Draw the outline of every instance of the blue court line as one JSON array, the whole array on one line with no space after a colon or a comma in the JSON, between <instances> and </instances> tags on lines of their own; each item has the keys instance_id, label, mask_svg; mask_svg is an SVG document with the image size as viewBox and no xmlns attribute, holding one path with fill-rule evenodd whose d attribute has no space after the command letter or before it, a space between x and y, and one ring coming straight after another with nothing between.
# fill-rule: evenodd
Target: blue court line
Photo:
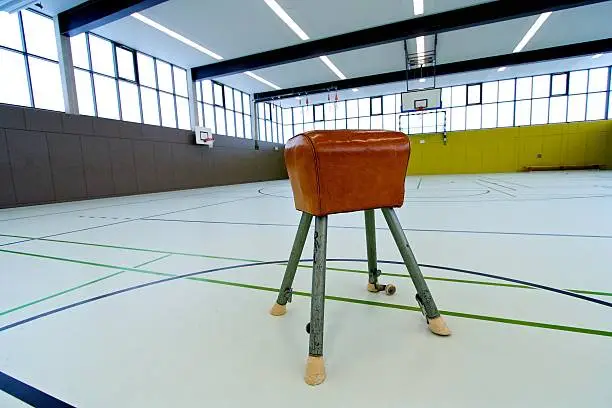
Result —
<instances>
[{"instance_id":1,"label":"blue court line","mask_svg":"<svg viewBox=\"0 0 612 408\"><path fill-rule=\"evenodd\" d=\"M71 405L52 396L19 380L12 377L0 371L0 390L1 390L25 403L34 407L55 408L75 408L75 406Z\"/></svg>"},{"instance_id":2,"label":"blue court line","mask_svg":"<svg viewBox=\"0 0 612 408\"><path fill-rule=\"evenodd\" d=\"M154 281L136 285L83 300L67 305L0 327L0 333L7 330L69 309L106 298L139 289L171 281L193 277L214 272L258 266L277 264L286 264L289 260L278 260L274 261L254 262L215 268L173 276ZM463 269L425 264L420 264L420 266L434 269L438 269L474 275L516 283L576 298L609 307L612 307L612 303L603 300L556 288L526 281ZM327 259L327 262L368 262L363 259L341 258L334 258L332 259ZM376 262L384 264L405 265L400 261L393 261L379 260ZM300 259L300 262L313 262L313 259ZM135 269L131 268L120 268L126 270ZM5 252L11 253L12 251L1 250Z\"/></svg>"},{"instance_id":3,"label":"blue court line","mask_svg":"<svg viewBox=\"0 0 612 408\"><path fill-rule=\"evenodd\" d=\"M459 233L472 234L510 235L527 236L540 236L561 237L584 238L596 238L611 239L612 235L598 235L576 234L552 233L539 233L517 232L491 231L458 230L442 229L430 229L408 228L403 228L404 231L423 232ZM233 222L223 221L197 220L166 219L159 218L147 218L142 221L159 221L172 222L195 223L217 224L240 225L263 226L293 227L297 227L297 224L266 223ZM353 226L340 226L328 225L328 228L347 229L365 229L365 227ZM388 228L382 227L376 227L377 230L388 230Z\"/></svg>"}]
</instances>

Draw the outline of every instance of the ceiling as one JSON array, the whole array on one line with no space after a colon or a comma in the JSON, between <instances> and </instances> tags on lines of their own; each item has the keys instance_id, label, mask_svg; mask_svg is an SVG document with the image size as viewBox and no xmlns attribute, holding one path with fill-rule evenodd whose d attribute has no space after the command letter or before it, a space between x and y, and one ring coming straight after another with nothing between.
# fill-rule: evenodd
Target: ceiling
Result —
<instances>
[{"instance_id":1,"label":"ceiling","mask_svg":"<svg viewBox=\"0 0 612 408\"><path fill-rule=\"evenodd\" d=\"M170 0L141 12L145 16L171 29L228 59L296 44L303 41L261 0ZM415 17L412 0L276 0L279 4L308 35L312 40ZM533 16L440 34L438 38L437 63L446 63L510 53L538 17ZM612 12L612 1L594 5L554 12L524 50L530 50L612 37L612 24L608 23ZM131 17L127 17L94 30L98 34L185 67L190 67L214 63L214 59L158 31ZM403 42L398 42L330 55L332 62L349 78L405 69ZM254 71L258 75L284 88L307 85L336 80L337 76L316 58ZM243 74L217 78L222 82L250 93L270 91L270 87ZM425 15L487 2L480 0L424 0ZM53 14L82 2L73 0L43 0L46 12ZM426 50L434 49L434 37L426 38ZM416 53L416 43L414 39L408 41L409 53Z\"/></svg>"}]
</instances>

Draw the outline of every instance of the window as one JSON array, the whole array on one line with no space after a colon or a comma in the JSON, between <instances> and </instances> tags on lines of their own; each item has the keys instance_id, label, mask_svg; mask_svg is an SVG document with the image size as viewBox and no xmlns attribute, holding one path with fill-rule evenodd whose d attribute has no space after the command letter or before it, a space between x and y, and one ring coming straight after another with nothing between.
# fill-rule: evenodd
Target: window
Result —
<instances>
[{"instance_id":1,"label":"window","mask_svg":"<svg viewBox=\"0 0 612 408\"><path fill-rule=\"evenodd\" d=\"M213 83L214 101L215 105L220 106L224 106L223 99L223 89L221 85L216 83Z\"/></svg>"},{"instance_id":2,"label":"window","mask_svg":"<svg viewBox=\"0 0 612 408\"><path fill-rule=\"evenodd\" d=\"M588 88L588 92L593 92L606 91L608 84L608 74L609 68L600 68L596 69L592 69L589 71Z\"/></svg>"},{"instance_id":3,"label":"window","mask_svg":"<svg viewBox=\"0 0 612 408\"><path fill-rule=\"evenodd\" d=\"M324 111L325 119L326 121L333 120L334 120L336 116L335 113L335 104L333 103L326 103L324 107Z\"/></svg>"},{"instance_id":4,"label":"window","mask_svg":"<svg viewBox=\"0 0 612 408\"><path fill-rule=\"evenodd\" d=\"M157 88L157 83L155 75L155 67L153 58L137 52L137 59L139 75L139 81L141 85L147 86L153 88Z\"/></svg>"},{"instance_id":5,"label":"window","mask_svg":"<svg viewBox=\"0 0 612 408\"><path fill-rule=\"evenodd\" d=\"M90 52L93 71L99 73L114 77L115 75L113 52L113 48L111 42L94 35L89 35Z\"/></svg>"},{"instance_id":6,"label":"window","mask_svg":"<svg viewBox=\"0 0 612 408\"><path fill-rule=\"evenodd\" d=\"M383 114L391 114L396 113L395 110L395 95L386 95L382 97L383 109ZM345 116L337 116L341 118Z\"/></svg>"},{"instance_id":7,"label":"window","mask_svg":"<svg viewBox=\"0 0 612 408\"><path fill-rule=\"evenodd\" d=\"M478 85L472 85L468 86L467 103L470 105L476 104L480 104L481 102L481 84L476 84Z\"/></svg>"},{"instance_id":8,"label":"window","mask_svg":"<svg viewBox=\"0 0 612 408\"><path fill-rule=\"evenodd\" d=\"M559 96L550 98L549 123L558 123L565 122L567 118L567 96Z\"/></svg>"},{"instance_id":9,"label":"window","mask_svg":"<svg viewBox=\"0 0 612 408\"><path fill-rule=\"evenodd\" d=\"M138 92L138 87L133 83L125 81L119 81L119 90L122 118L122 120L140 123L141 122L140 103ZM79 112L81 109L79 101Z\"/></svg>"},{"instance_id":10,"label":"window","mask_svg":"<svg viewBox=\"0 0 612 408\"><path fill-rule=\"evenodd\" d=\"M531 99L532 95L532 77L527 77L525 78L521 78L517 79L516 84L516 99L518 100Z\"/></svg>"},{"instance_id":11,"label":"window","mask_svg":"<svg viewBox=\"0 0 612 408\"><path fill-rule=\"evenodd\" d=\"M216 125L214 109L212 105L206 104L205 103L203 108L204 120L204 125L208 128L210 128L213 133L217 133L216 129Z\"/></svg>"},{"instance_id":12,"label":"window","mask_svg":"<svg viewBox=\"0 0 612 408\"><path fill-rule=\"evenodd\" d=\"M0 46L2 46L20 51L23 51L21 36L21 30L19 22L19 14L17 13L12 14L4 13L0 13Z\"/></svg>"},{"instance_id":13,"label":"window","mask_svg":"<svg viewBox=\"0 0 612 408\"><path fill-rule=\"evenodd\" d=\"M509 80L499 81L499 94L498 98L499 102L510 101L514 100L515 92L515 79Z\"/></svg>"},{"instance_id":14,"label":"window","mask_svg":"<svg viewBox=\"0 0 612 408\"><path fill-rule=\"evenodd\" d=\"M549 103L549 98L543 98L541 99L535 99L532 101L531 118L531 124L534 125L540 124L544 124L548 123Z\"/></svg>"},{"instance_id":15,"label":"window","mask_svg":"<svg viewBox=\"0 0 612 408\"><path fill-rule=\"evenodd\" d=\"M213 104L213 91L212 82L209 80L203 80L205 81L201 81L202 89L203 101L207 103Z\"/></svg>"},{"instance_id":16,"label":"window","mask_svg":"<svg viewBox=\"0 0 612 408\"><path fill-rule=\"evenodd\" d=\"M567 120L568 122L583 121L585 120L586 112L586 104L587 94L581 94L579 95L573 95L569 96L568 101Z\"/></svg>"},{"instance_id":17,"label":"window","mask_svg":"<svg viewBox=\"0 0 612 408\"><path fill-rule=\"evenodd\" d=\"M481 105L473 105L467 107L466 113L467 117L466 122L466 130L475 129L481 129L481 114L482 112ZM436 115L430 114L423 116L424 122L428 120L433 120ZM431 123L428 127L432 127ZM425 128L425 122L424 125Z\"/></svg>"},{"instance_id":18,"label":"window","mask_svg":"<svg viewBox=\"0 0 612 408\"><path fill-rule=\"evenodd\" d=\"M442 93L441 97L442 107L450 107L452 102L451 97L451 88L442 88Z\"/></svg>"},{"instance_id":19,"label":"window","mask_svg":"<svg viewBox=\"0 0 612 408\"><path fill-rule=\"evenodd\" d=\"M465 106L466 104L467 91L467 87L464 85L460 86L456 86L452 87L452 93L451 91L452 99L452 106Z\"/></svg>"},{"instance_id":20,"label":"window","mask_svg":"<svg viewBox=\"0 0 612 408\"><path fill-rule=\"evenodd\" d=\"M568 75L566 73L562 74L552 75L552 90L551 94L554 96L557 95L563 95L567 94L567 85ZM546 95L533 95L536 96L549 96L548 94Z\"/></svg>"},{"instance_id":21,"label":"window","mask_svg":"<svg viewBox=\"0 0 612 408\"><path fill-rule=\"evenodd\" d=\"M569 94L574 94L585 93L587 92L588 78L588 71L584 70L585 71L575 71L570 73L569 86Z\"/></svg>"},{"instance_id":22,"label":"window","mask_svg":"<svg viewBox=\"0 0 612 408\"><path fill-rule=\"evenodd\" d=\"M170 64L164 62L156 59L157 74L158 86L159 90L165 91L171 93L174 91L173 89L171 68Z\"/></svg>"},{"instance_id":23,"label":"window","mask_svg":"<svg viewBox=\"0 0 612 408\"><path fill-rule=\"evenodd\" d=\"M498 82L489 82L482 84L482 102L487 103L498 102Z\"/></svg>"},{"instance_id":24,"label":"window","mask_svg":"<svg viewBox=\"0 0 612 408\"><path fill-rule=\"evenodd\" d=\"M135 74L134 59L134 52L125 48L121 47L116 47L117 66L118 72L118 77L124 79L132 81L136 80Z\"/></svg>"},{"instance_id":25,"label":"window","mask_svg":"<svg viewBox=\"0 0 612 408\"><path fill-rule=\"evenodd\" d=\"M233 95L233 89L227 86L224 86L224 97L225 105L226 109L234 110Z\"/></svg>"},{"instance_id":26,"label":"window","mask_svg":"<svg viewBox=\"0 0 612 408\"><path fill-rule=\"evenodd\" d=\"M320 121L324 120L324 110L323 105L319 104L321 105L315 105L314 108L314 120L316 121Z\"/></svg>"},{"instance_id":27,"label":"window","mask_svg":"<svg viewBox=\"0 0 612 408\"><path fill-rule=\"evenodd\" d=\"M605 119L606 105L606 92L601 92L599 93L593 93L588 95L587 104L587 109L586 120L596 120Z\"/></svg>"},{"instance_id":28,"label":"window","mask_svg":"<svg viewBox=\"0 0 612 408\"><path fill-rule=\"evenodd\" d=\"M336 119L342 119L346 118L346 104L343 100L342 102L336 102ZM338 129L337 125L336 126Z\"/></svg>"},{"instance_id":29,"label":"window","mask_svg":"<svg viewBox=\"0 0 612 408\"><path fill-rule=\"evenodd\" d=\"M493 128L497 127L497 103L486 104L482 105L482 128Z\"/></svg>"},{"instance_id":30,"label":"window","mask_svg":"<svg viewBox=\"0 0 612 408\"><path fill-rule=\"evenodd\" d=\"M236 136L242 138L244 138L244 126L243 115L237 112L236 117ZM241 98L237 100L241 102Z\"/></svg>"},{"instance_id":31,"label":"window","mask_svg":"<svg viewBox=\"0 0 612 408\"><path fill-rule=\"evenodd\" d=\"M371 98L371 114L374 115L378 115L382 114L382 98L380 97L374 97L376 98ZM382 128L382 118L380 126L375 127L377 128ZM371 126L374 128L374 125Z\"/></svg>"},{"instance_id":32,"label":"window","mask_svg":"<svg viewBox=\"0 0 612 408\"><path fill-rule=\"evenodd\" d=\"M234 90L234 105L236 112L242 113L243 112L243 108L242 94L240 91L236 90Z\"/></svg>"},{"instance_id":33,"label":"window","mask_svg":"<svg viewBox=\"0 0 612 408\"><path fill-rule=\"evenodd\" d=\"M466 111L465 107L455 107L451 109L451 125L450 130L453 131L465 130L466 126ZM453 100L454 103L454 97Z\"/></svg>"},{"instance_id":34,"label":"window","mask_svg":"<svg viewBox=\"0 0 612 408\"><path fill-rule=\"evenodd\" d=\"M347 128L352 130L360 128L359 127L359 123L357 118L350 118L352 119L347 119L347 125L346 123Z\"/></svg>"},{"instance_id":35,"label":"window","mask_svg":"<svg viewBox=\"0 0 612 408\"><path fill-rule=\"evenodd\" d=\"M227 136L236 136L235 127L235 125L234 112L230 110L226 110L225 112L226 116L226 124Z\"/></svg>"},{"instance_id":36,"label":"window","mask_svg":"<svg viewBox=\"0 0 612 408\"><path fill-rule=\"evenodd\" d=\"M24 54L0 49L0 103L5 103L26 106L30 106L30 94L28 86Z\"/></svg>"},{"instance_id":37,"label":"window","mask_svg":"<svg viewBox=\"0 0 612 408\"><path fill-rule=\"evenodd\" d=\"M550 75L543 75L541 76L537 76L533 78L533 98L537 98L546 97L550 96L551 78ZM555 80L553 76L553 91L554 89Z\"/></svg>"},{"instance_id":38,"label":"window","mask_svg":"<svg viewBox=\"0 0 612 408\"><path fill-rule=\"evenodd\" d=\"M95 92L97 113L99 117L119 120L119 113L117 89L115 81L111 78L97 74L93 75Z\"/></svg>"},{"instance_id":39,"label":"window","mask_svg":"<svg viewBox=\"0 0 612 408\"><path fill-rule=\"evenodd\" d=\"M250 97L248 94L244 94L243 92L243 106L244 112L246 115L250 115L251 114L250 101Z\"/></svg>"},{"instance_id":40,"label":"window","mask_svg":"<svg viewBox=\"0 0 612 408\"><path fill-rule=\"evenodd\" d=\"M21 12L26 43L26 49L27 53L42 57L56 61L58 60L58 56L56 44L54 23L52 19L29 10L25 10Z\"/></svg>"},{"instance_id":41,"label":"window","mask_svg":"<svg viewBox=\"0 0 612 408\"><path fill-rule=\"evenodd\" d=\"M224 111L223 108L217 107L215 107L215 116L217 133L222 135L226 134L225 119Z\"/></svg>"},{"instance_id":42,"label":"window","mask_svg":"<svg viewBox=\"0 0 612 408\"><path fill-rule=\"evenodd\" d=\"M532 100L521 100L516 102L515 116L515 120L514 125L517 126L521 126L530 125L531 121L531 106Z\"/></svg>"},{"instance_id":43,"label":"window","mask_svg":"<svg viewBox=\"0 0 612 408\"><path fill-rule=\"evenodd\" d=\"M71 39L71 50L78 55L75 71L75 80L80 113L141 123L190 129L189 102L185 103L187 94L187 74L185 70L166 62L139 52L90 33L84 33ZM88 67L91 60L91 69Z\"/></svg>"},{"instance_id":44,"label":"window","mask_svg":"<svg viewBox=\"0 0 612 408\"><path fill-rule=\"evenodd\" d=\"M141 86L140 89L141 93L143 116L143 123L153 125L160 125L160 114L157 93L154 89L149 88Z\"/></svg>"},{"instance_id":45,"label":"window","mask_svg":"<svg viewBox=\"0 0 612 408\"><path fill-rule=\"evenodd\" d=\"M498 104L498 112L497 127L509 127L513 126L514 122L514 102L505 102ZM501 88L501 82L500 84L500 90Z\"/></svg>"},{"instance_id":46,"label":"window","mask_svg":"<svg viewBox=\"0 0 612 408\"><path fill-rule=\"evenodd\" d=\"M92 79L90 73L76 68L74 72L75 78L75 82L78 104L79 110L79 114L93 116L95 116L95 112L93 98Z\"/></svg>"},{"instance_id":47,"label":"window","mask_svg":"<svg viewBox=\"0 0 612 408\"><path fill-rule=\"evenodd\" d=\"M5 103L60 111L64 111L64 104L55 38L55 32L53 20L49 17L30 10L23 10L14 14L0 13L0 103Z\"/></svg>"},{"instance_id":48,"label":"window","mask_svg":"<svg viewBox=\"0 0 612 408\"><path fill-rule=\"evenodd\" d=\"M90 68L89 61L89 57L87 49L87 40L86 35L87 34L83 33L76 36L70 37L70 43L71 51L73 62L74 67L83 68L89 70Z\"/></svg>"},{"instance_id":49,"label":"window","mask_svg":"<svg viewBox=\"0 0 612 408\"><path fill-rule=\"evenodd\" d=\"M364 130L369 130L371 129L370 116L364 116L366 117L361 117L360 116L358 125L359 129ZM369 103L369 99L368 97L368 101ZM368 110L369 112L369 107Z\"/></svg>"},{"instance_id":50,"label":"window","mask_svg":"<svg viewBox=\"0 0 612 408\"><path fill-rule=\"evenodd\" d=\"M173 66L174 82L175 93L180 96L188 97L188 93L187 74L185 70L175 66Z\"/></svg>"},{"instance_id":51,"label":"window","mask_svg":"<svg viewBox=\"0 0 612 408\"><path fill-rule=\"evenodd\" d=\"M346 101L347 118L351 118L359 116L358 115L358 101L356 100L350 100Z\"/></svg>"}]
</instances>

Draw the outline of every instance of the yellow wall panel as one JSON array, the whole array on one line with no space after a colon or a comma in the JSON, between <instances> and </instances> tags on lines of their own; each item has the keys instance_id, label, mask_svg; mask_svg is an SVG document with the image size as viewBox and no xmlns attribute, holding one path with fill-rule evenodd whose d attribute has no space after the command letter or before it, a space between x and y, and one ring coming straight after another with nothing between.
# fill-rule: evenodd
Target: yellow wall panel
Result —
<instances>
[{"instance_id":1,"label":"yellow wall panel","mask_svg":"<svg viewBox=\"0 0 612 408\"><path fill-rule=\"evenodd\" d=\"M444 174L506 172L520 171L529 166L567 166L606 165L612 168L612 121L595 121L519 127L448 132L448 143L444 146L441 134L419 135L411 135L412 153L408 174Z\"/></svg>"}]
</instances>

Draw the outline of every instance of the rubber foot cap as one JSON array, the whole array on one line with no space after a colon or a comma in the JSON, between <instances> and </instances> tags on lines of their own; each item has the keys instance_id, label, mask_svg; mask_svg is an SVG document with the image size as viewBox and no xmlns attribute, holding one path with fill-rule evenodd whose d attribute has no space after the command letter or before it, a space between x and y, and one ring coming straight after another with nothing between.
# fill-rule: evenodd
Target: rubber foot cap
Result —
<instances>
[{"instance_id":1,"label":"rubber foot cap","mask_svg":"<svg viewBox=\"0 0 612 408\"><path fill-rule=\"evenodd\" d=\"M450 330L446 324L442 316L437 317L432 319L429 319L429 321L428 325L431 332L437 335L443 336L447 336L451 335L451 331Z\"/></svg>"},{"instance_id":2,"label":"rubber foot cap","mask_svg":"<svg viewBox=\"0 0 612 408\"><path fill-rule=\"evenodd\" d=\"M322 356L315 357L310 355L307 360L305 376L304 377L305 382L309 385L314 386L318 385L324 382L326 378L326 374L325 370L324 359Z\"/></svg>"},{"instance_id":3,"label":"rubber foot cap","mask_svg":"<svg viewBox=\"0 0 612 408\"><path fill-rule=\"evenodd\" d=\"M275 303L271 309L270 312L271 315L276 316L281 316L285 314L286 314L286 305L281 305L277 303Z\"/></svg>"},{"instance_id":4,"label":"rubber foot cap","mask_svg":"<svg viewBox=\"0 0 612 408\"><path fill-rule=\"evenodd\" d=\"M376 285L371 283L368 283L367 288L368 292L374 293L378 293L379 291L376 287Z\"/></svg>"}]
</instances>

